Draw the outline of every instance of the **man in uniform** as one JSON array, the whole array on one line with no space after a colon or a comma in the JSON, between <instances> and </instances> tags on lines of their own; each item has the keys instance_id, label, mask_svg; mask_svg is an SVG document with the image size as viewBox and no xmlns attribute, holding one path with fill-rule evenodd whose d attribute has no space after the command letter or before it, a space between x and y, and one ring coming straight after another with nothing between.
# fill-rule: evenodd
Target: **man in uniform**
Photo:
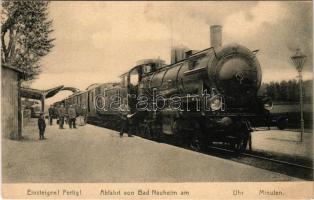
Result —
<instances>
[{"instance_id":1,"label":"man in uniform","mask_svg":"<svg viewBox=\"0 0 314 200\"><path fill-rule=\"evenodd\" d=\"M53 105L51 105L48 110L49 116L49 124L52 125L53 125L54 110L54 109Z\"/></svg>"},{"instance_id":2,"label":"man in uniform","mask_svg":"<svg viewBox=\"0 0 314 200\"><path fill-rule=\"evenodd\" d=\"M87 110L85 105L83 105L81 112L81 118L82 120L81 124L84 125L86 124L87 120Z\"/></svg>"},{"instance_id":3,"label":"man in uniform","mask_svg":"<svg viewBox=\"0 0 314 200\"><path fill-rule=\"evenodd\" d=\"M58 110L59 126L59 129L63 129L64 122L65 112L66 112L63 104L61 104L60 108Z\"/></svg>"},{"instance_id":4,"label":"man in uniform","mask_svg":"<svg viewBox=\"0 0 314 200\"><path fill-rule=\"evenodd\" d=\"M123 133L127 132L128 136L128 137L132 137L132 136L129 129L129 118L128 120L129 107L126 102L124 102L120 105L119 109L121 121L121 126L120 137L124 136L123 135Z\"/></svg>"},{"instance_id":5,"label":"man in uniform","mask_svg":"<svg viewBox=\"0 0 314 200\"><path fill-rule=\"evenodd\" d=\"M72 105L71 104L68 110L69 126L71 129L72 127L73 125L73 128L76 128L76 111L74 106Z\"/></svg>"},{"instance_id":6,"label":"man in uniform","mask_svg":"<svg viewBox=\"0 0 314 200\"><path fill-rule=\"evenodd\" d=\"M45 139L44 134L46 126L44 113L40 113L40 116L38 120L39 137L39 140L41 140Z\"/></svg>"}]
</instances>

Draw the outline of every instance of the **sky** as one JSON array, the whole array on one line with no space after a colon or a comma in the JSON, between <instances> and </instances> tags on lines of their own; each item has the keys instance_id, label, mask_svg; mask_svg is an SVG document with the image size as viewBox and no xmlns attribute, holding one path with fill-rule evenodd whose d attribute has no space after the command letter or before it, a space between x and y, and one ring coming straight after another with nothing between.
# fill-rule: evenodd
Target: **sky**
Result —
<instances>
[{"instance_id":1,"label":"sky","mask_svg":"<svg viewBox=\"0 0 314 200\"><path fill-rule=\"evenodd\" d=\"M297 73L290 59L295 52L296 48L300 48L303 53L307 55L307 60L304 67L304 79L312 79L313 53L313 40L312 35L313 25L312 6L311 2L280 2L272 1L268 2L240 1L234 2L230 1L224 2L213 1L191 2L186 1L180 2L165 2L161 1L155 2L116 2L52 1L49 6L49 15L53 22L54 47L51 52L41 60L42 72L37 79L32 82L31 87L39 89L46 89L61 85L76 87L83 90L92 83L118 81L119 75L127 71L139 60L146 58L160 58L169 63L171 46L183 45L195 50L200 50L210 47L209 36L209 25L218 24L223 26L222 44L237 43L247 46L251 50L259 49L257 56L262 68L264 82L296 79ZM72 93L64 91L47 100L48 104L60 99Z\"/></svg>"}]
</instances>

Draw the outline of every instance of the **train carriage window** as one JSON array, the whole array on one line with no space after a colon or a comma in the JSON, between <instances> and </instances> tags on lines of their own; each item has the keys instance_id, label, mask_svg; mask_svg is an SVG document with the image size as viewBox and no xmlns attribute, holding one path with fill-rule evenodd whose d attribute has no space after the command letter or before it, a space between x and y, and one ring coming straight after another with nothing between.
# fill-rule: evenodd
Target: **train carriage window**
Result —
<instances>
[{"instance_id":1,"label":"train carriage window","mask_svg":"<svg viewBox=\"0 0 314 200\"><path fill-rule=\"evenodd\" d=\"M96 104L98 108L103 108L104 107L104 103L103 98L96 98L95 101L96 99Z\"/></svg>"},{"instance_id":2,"label":"train carriage window","mask_svg":"<svg viewBox=\"0 0 314 200\"><path fill-rule=\"evenodd\" d=\"M125 79L123 75L121 78L121 82L120 82L123 87L125 84Z\"/></svg>"},{"instance_id":3,"label":"train carriage window","mask_svg":"<svg viewBox=\"0 0 314 200\"><path fill-rule=\"evenodd\" d=\"M97 87L95 90L95 94L98 95L101 93L101 87Z\"/></svg>"},{"instance_id":4,"label":"train carriage window","mask_svg":"<svg viewBox=\"0 0 314 200\"><path fill-rule=\"evenodd\" d=\"M138 70L133 70L130 75L130 84L134 86L138 86L139 82L139 75L137 71Z\"/></svg>"},{"instance_id":5,"label":"train carriage window","mask_svg":"<svg viewBox=\"0 0 314 200\"><path fill-rule=\"evenodd\" d=\"M89 113L91 109L90 108L91 104L90 103L90 92L88 92L87 97L87 101L88 107L87 105L88 111Z\"/></svg>"}]
</instances>

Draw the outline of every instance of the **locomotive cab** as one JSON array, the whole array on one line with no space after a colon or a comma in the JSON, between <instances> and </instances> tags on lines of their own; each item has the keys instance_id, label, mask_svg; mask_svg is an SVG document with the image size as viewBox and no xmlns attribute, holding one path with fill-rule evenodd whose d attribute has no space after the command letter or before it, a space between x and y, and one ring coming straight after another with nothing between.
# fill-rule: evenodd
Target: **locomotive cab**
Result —
<instances>
[{"instance_id":1,"label":"locomotive cab","mask_svg":"<svg viewBox=\"0 0 314 200\"><path fill-rule=\"evenodd\" d=\"M127 88L127 92L129 100L129 105L131 109L131 113L133 111L135 112L137 100L137 98L139 95L144 93L145 88L147 88L147 84L149 84L150 79L149 77L164 66L165 66L165 62L163 60L159 59L145 59L137 62L137 65L130 70L129 72L122 76L124 82Z\"/></svg>"},{"instance_id":2,"label":"locomotive cab","mask_svg":"<svg viewBox=\"0 0 314 200\"><path fill-rule=\"evenodd\" d=\"M127 93L128 103L130 107L131 113L135 113L136 112L137 98L139 95L139 89L142 81L143 73L143 69L144 69L142 65L141 65L133 67L127 74L126 79L127 80L126 85L127 86L126 89ZM151 69L149 68L145 69L147 70Z\"/></svg>"},{"instance_id":3,"label":"locomotive cab","mask_svg":"<svg viewBox=\"0 0 314 200\"><path fill-rule=\"evenodd\" d=\"M135 95L137 96L138 94L138 87L141 80L142 75L142 71L140 67L136 66L138 67L133 68L128 74L128 94Z\"/></svg>"},{"instance_id":4,"label":"locomotive cab","mask_svg":"<svg viewBox=\"0 0 314 200\"><path fill-rule=\"evenodd\" d=\"M136 62L137 66L133 68L138 68L138 69L141 73L144 76L149 75L153 73L158 70L164 66L165 66L165 62L163 60L159 59L143 59L145 60L140 60Z\"/></svg>"}]
</instances>

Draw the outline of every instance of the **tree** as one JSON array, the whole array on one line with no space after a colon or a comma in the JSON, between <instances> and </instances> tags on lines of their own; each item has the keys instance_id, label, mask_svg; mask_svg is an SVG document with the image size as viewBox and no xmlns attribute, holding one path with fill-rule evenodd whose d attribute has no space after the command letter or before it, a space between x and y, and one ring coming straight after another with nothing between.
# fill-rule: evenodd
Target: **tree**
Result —
<instances>
[{"instance_id":1,"label":"tree","mask_svg":"<svg viewBox=\"0 0 314 200\"><path fill-rule=\"evenodd\" d=\"M293 102L298 102L299 100L299 88L298 84L296 80L289 80L288 84L289 88L289 100Z\"/></svg>"},{"instance_id":2,"label":"tree","mask_svg":"<svg viewBox=\"0 0 314 200\"><path fill-rule=\"evenodd\" d=\"M28 80L34 79L40 72L40 59L47 54L48 54L53 46L52 41L55 40L50 37L52 30L52 21L48 19L48 1L3 1L2 6L1 19L2 23L1 32L1 41L2 45L1 58L2 63L9 64L23 70L29 74L26 78Z\"/></svg>"},{"instance_id":3,"label":"tree","mask_svg":"<svg viewBox=\"0 0 314 200\"><path fill-rule=\"evenodd\" d=\"M266 90L266 94L273 99L275 98L275 94L276 90L275 92L274 82L269 82L271 83L267 84Z\"/></svg>"},{"instance_id":4,"label":"tree","mask_svg":"<svg viewBox=\"0 0 314 200\"><path fill-rule=\"evenodd\" d=\"M279 85L279 92L278 90L279 94L279 99L282 101L287 101L288 99L288 82L284 80L280 82Z\"/></svg>"}]
</instances>

